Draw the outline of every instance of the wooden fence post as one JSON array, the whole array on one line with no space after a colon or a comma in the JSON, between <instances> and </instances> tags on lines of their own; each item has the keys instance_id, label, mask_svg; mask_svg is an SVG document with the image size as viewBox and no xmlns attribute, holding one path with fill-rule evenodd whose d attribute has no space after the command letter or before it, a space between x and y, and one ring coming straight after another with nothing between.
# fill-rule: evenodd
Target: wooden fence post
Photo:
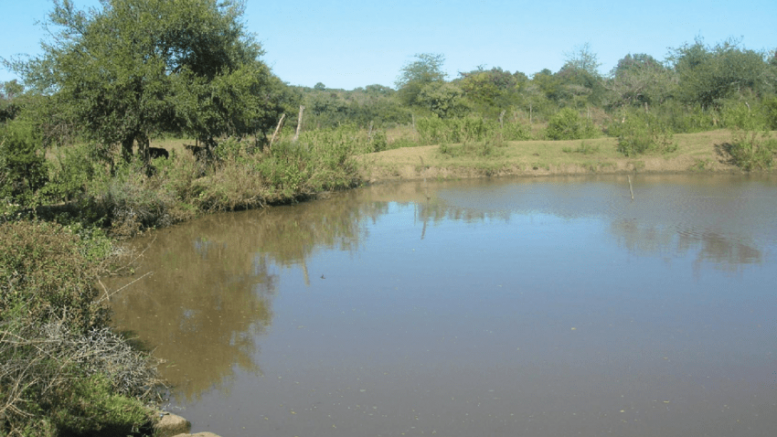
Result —
<instances>
[{"instance_id":1,"label":"wooden fence post","mask_svg":"<svg viewBox=\"0 0 777 437\"><path fill-rule=\"evenodd\" d=\"M271 150L273 144L276 139L279 132L281 128L285 118L285 112L281 117L275 130L268 147L268 150Z\"/></svg>"},{"instance_id":2,"label":"wooden fence post","mask_svg":"<svg viewBox=\"0 0 777 437\"><path fill-rule=\"evenodd\" d=\"M305 108L306 107L301 105L300 108L298 119L298 123L295 135L293 139L295 143L298 139L301 129L303 117L303 113Z\"/></svg>"}]
</instances>

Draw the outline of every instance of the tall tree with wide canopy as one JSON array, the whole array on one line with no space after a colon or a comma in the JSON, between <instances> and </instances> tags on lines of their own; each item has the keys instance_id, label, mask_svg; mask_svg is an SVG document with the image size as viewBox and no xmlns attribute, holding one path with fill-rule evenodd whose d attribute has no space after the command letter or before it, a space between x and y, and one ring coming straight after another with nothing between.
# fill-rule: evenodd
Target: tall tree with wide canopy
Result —
<instances>
[{"instance_id":1,"label":"tall tree with wide canopy","mask_svg":"<svg viewBox=\"0 0 777 437\"><path fill-rule=\"evenodd\" d=\"M263 52L260 45L245 30L240 20L244 10L243 1L236 0L101 0L101 6L87 11L77 10L71 0L54 0L54 7L45 25L52 36L51 42L42 44L43 55L28 62L12 61L10 66L22 74L26 85L47 96L46 104L76 124L85 138L107 146L121 143L125 159L131 158L133 144L137 142L141 154L148 160L148 141L163 132L176 131L195 136L210 147L216 144L214 139L222 135L240 135L268 130L277 116L284 86L259 59Z\"/></svg>"},{"instance_id":2,"label":"tall tree with wide canopy","mask_svg":"<svg viewBox=\"0 0 777 437\"><path fill-rule=\"evenodd\" d=\"M715 108L721 105L721 100L745 92L761 96L773 93L775 89L775 79L764 54L742 48L737 41L727 41L712 47L707 46L698 38L693 44L686 44L673 51L670 59L679 78L679 97L686 102L699 105L703 108Z\"/></svg>"},{"instance_id":3,"label":"tall tree with wide canopy","mask_svg":"<svg viewBox=\"0 0 777 437\"><path fill-rule=\"evenodd\" d=\"M408 106L419 105L418 99L421 92L424 87L433 83L437 83L441 84L445 82L446 74L441 70L446 58L441 54L415 54L416 61L406 64L402 69L400 75L396 81L396 85L398 90L398 96L401 102Z\"/></svg>"},{"instance_id":4,"label":"tall tree with wide canopy","mask_svg":"<svg viewBox=\"0 0 777 437\"><path fill-rule=\"evenodd\" d=\"M609 107L642 106L647 110L651 106L663 103L677 91L675 73L651 56L646 54L629 54L620 60L612 72L612 78L607 85L610 92Z\"/></svg>"}]
</instances>

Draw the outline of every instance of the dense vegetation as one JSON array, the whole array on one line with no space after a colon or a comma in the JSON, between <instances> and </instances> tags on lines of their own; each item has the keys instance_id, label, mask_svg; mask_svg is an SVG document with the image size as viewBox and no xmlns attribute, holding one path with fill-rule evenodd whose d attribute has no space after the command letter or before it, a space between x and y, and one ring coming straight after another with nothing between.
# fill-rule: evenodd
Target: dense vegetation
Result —
<instances>
[{"instance_id":1,"label":"dense vegetation","mask_svg":"<svg viewBox=\"0 0 777 437\"><path fill-rule=\"evenodd\" d=\"M54 37L37 59L2 61L24 79L0 85L0 435L51 436L139 426L146 418L156 382L147 360L106 328L109 315L95 283L112 248L105 235L124 236L187 219L202 212L257 207L272 203L292 202L323 191L350 187L360 183L356 155L394 148L438 144L441 155L498 158L500 148L509 141L590 139L605 136L617 138L617 152L625 156L670 152L676 148L672 135L724 128L734 131L731 141L718 148L745 171L770 170L777 147L768 132L777 129L777 54L752 52L733 40L710 46L699 40L675 48L663 62L645 54L627 54L608 75L601 74L596 57L586 45L573 53L559 71L542 70L531 75L481 67L449 79L443 71L444 55L420 54L400 68L395 87L372 85L352 90L328 89L322 82L311 88L287 85L261 61L262 48L245 30L241 20L244 5L238 0L106 0L101 7L87 12L75 9L69 0L57 1L45 24ZM159 151L151 143L171 138L186 139L190 150ZM593 154L596 149L582 145L571 153Z\"/></svg>"}]
</instances>

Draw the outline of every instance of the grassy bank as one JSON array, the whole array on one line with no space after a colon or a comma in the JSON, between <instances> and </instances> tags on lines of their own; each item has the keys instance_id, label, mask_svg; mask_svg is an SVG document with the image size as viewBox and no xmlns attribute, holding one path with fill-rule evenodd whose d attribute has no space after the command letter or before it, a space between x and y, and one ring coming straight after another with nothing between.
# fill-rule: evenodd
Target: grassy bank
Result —
<instances>
[{"instance_id":1,"label":"grassy bank","mask_svg":"<svg viewBox=\"0 0 777 437\"><path fill-rule=\"evenodd\" d=\"M35 210L40 217L66 223L76 222L86 226L98 226L114 236L132 236L145 229L168 226L208 212L237 210L298 201L321 192L349 188L359 184L361 180L355 155L371 150L373 145L365 132L343 129L336 131L321 131L304 134L296 142L289 139L277 141L271 146L257 147L253 141L225 140L208 157L193 153L185 147L186 140L169 140L151 145L155 147L163 146L169 153L169 158L155 158L147 165L139 157L127 163L115 157L99 160L94 158L98 153L89 145L72 146L49 154L49 182L39 193L43 199Z\"/></svg>"},{"instance_id":2,"label":"grassy bank","mask_svg":"<svg viewBox=\"0 0 777 437\"><path fill-rule=\"evenodd\" d=\"M138 435L149 434L159 390L162 386L156 376L155 367L147 355L132 348L126 340L109 329L108 290L98 288L99 276L111 271L110 264L120 259L112 243L101 233L52 223L20 221L0 225L0 436L49 437L75 435Z\"/></svg>"},{"instance_id":3,"label":"grassy bank","mask_svg":"<svg viewBox=\"0 0 777 437\"><path fill-rule=\"evenodd\" d=\"M500 141L488 140L397 149L362 156L359 161L363 164L362 175L365 181L415 180L424 178L441 179L516 175L521 176L534 176L595 173L602 174L634 172L729 172L770 170L776 148L773 141L765 140L758 134L722 130L689 134L679 134L672 136L666 151L658 150L627 156L618 151L619 138L604 138L558 141ZM757 142L761 147L748 147Z\"/></svg>"}]
</instances>

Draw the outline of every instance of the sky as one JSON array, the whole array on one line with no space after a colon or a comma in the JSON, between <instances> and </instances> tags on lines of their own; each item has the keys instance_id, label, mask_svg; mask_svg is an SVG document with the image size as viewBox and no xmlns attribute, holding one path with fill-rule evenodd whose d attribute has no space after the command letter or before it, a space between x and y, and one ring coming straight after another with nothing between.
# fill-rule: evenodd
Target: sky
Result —
<instances>
[{"instance_id":1,"label":"sky","mask_svg":"<svg viewBox=\"0 0 777 437\"><path fill-rule=\"evenodd\" d=\"M601 64L600 72L607 75L626 54L645 53L663 61L671 50L700 38L709 46L734 38L746 48L758 51L770 51L777 48L777 0L688 0L617 1L588 0L502 1L494 0L406 1L332 0L262 1L246 0L245 26L262 45L266 53L262 58L285 83L311 87L320 82L329 88L351 89L377 84L393 87L403 66L414 60L414 54L426 53L443 54L446 60L443 67L450 80L481 66L488 69L498 67L511 72L520 71L530 76L546 68L554 72L559 70L569 56L586 44ZM51 0L0 0L0 57L7 59L20 54L40 56L40 42L47 37L45 30L35 23L43 20L52 8ZM99 7L99 0L73 0L78 8ZM0 82L17 78L0 65Z\"/></svg>"}]
</instances>

